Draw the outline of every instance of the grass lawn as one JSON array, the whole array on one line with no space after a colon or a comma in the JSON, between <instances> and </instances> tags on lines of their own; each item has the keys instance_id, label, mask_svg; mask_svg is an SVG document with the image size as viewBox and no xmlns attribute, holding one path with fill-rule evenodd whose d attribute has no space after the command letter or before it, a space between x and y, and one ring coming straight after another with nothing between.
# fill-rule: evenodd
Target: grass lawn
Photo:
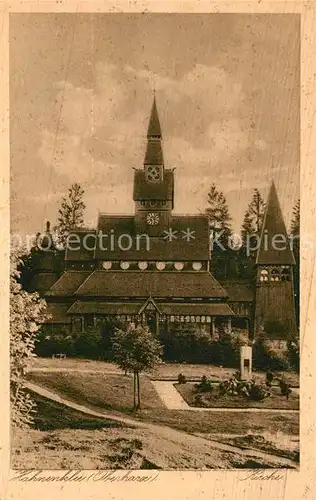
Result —
<instances>
[{"instance_id":1,"label":"grass lawn","mask_svg":"<svg viewBox=\"0 0 316 500\"><path fill-rule=\"evenodd\" d=\"M188 380L200 378L204 375L211 379L216 381L230 378L236 370L235 368L220 367L214 365L206 364L196 365L198 364L175 363L163 363L152 372L152 377L159 379L177 379L179 373L184 374ZM67 358L62 360L58 359L36 357L30 363L30 368L40 369L63 369L100 371L122 373L113 363L101 361L77 358ZM292 387L299 387L299 375L294 372L283 372L284 376L289 382ZM266 373L258 372L253 372L254 377L264 381Z\"/></svg>"},{"instance_id":2,"label":"grass lawn","mask_svg":"<svg viewBox=\"0 0 316 500\"><path fill-rule=\"evenodd\" d=\"M222 412L215 415L207 412L196 412L189 410L169 410L165 408L149 379L145 376L141 376L142 411L134 413L132 412L133 398L133 381L131 377L122 375L82 373L78 372L68 373L53 373L35 372L28 374L28 379L70 400L96 410L110 409L115 414L129 414L133 413L133 417L145 421L169 426L189 433L218 434L224 433L235 434L245 434L249 432L261 433L265 431L295 435L299 435L299 413L281 414L265 413L261 414L235 413Z\"/></svg>"},{"instance_id":3,"label":"grass lawn","mask_svg":"<svg viewBox=\"0 0 316 500\"><path fill-rule=\"evenodd\" d=\"M218 391L218 386L214 385L212 393L200 393L203 401L203 406L209 408L221 407L226 408L257 408L280 409L299 409L299 398L298 394L292 392L288 399L280 394L280 389L276 387L272 387L271 392L271 397L268 397L260 401L254 401L241 395L220 395ZM195 397L197 393L193 383L186 383L184 384L174 384L174 386L190 406L202 406L195 403Z\"/></svg>"},{"instance_id":4,"label":"grass lawn","mask_svg":"<svg viewBox=\"0 0 316 500\"><path fill-rule=\"evenodd\" d=\"M110 420L89 416L32 393L37 405L37 414L34 428L26 429L12 429L12 440L11 467L15 469L24 469L26 464L29 469L159 469L166 470L228 468L246 468L250 465L257 467L284 467L282 457L297 461L292 452L274 452L268 441L261 439L260 444L262 451L265 447L277 458L272 462L268 456L254 457L248 443L249 451L243 452L237 448L235 452L218 449L210 444L198 441L193 436L187 435L182 436L159 432L154 429L139 429L117 423ZM251 441L252 449L256 449Z\"/></svg>"}]
</instances>

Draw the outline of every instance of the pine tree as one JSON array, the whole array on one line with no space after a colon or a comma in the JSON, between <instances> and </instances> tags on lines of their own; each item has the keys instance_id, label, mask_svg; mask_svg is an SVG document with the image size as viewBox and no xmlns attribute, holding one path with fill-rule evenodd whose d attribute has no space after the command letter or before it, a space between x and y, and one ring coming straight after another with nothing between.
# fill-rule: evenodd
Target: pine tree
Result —
<instances>
[{"instance_id":1,"label":"pine tree","mask_svg":"<svg viewBox=\"0 0 316 500\"><path fill-rule=\"evenodd\" d=\"M78 183L74 183L69 187L67 197L63 197L61 204L61 207L58 212L59 214L55 228L57 236L58 242L65 249L68 235L73 230L82 227L84 222L83 215L86 207L83 200L84 191Z\"/></svg>"},{"instance_id":2,"label":"pine tree","mask_svg":"<svg viewBox=\"0 0 316 500\"><path fill-rule=\"evenodd\" d=\"M231 218L226 199L223 192L217 190L215 183L213 183L208 194L208 205L205 211L209 221L211 249L211 261L212 271L216 277L221 278L226 277L234 271L234 255L229 240L232 234L231 225Z\"/></svg>"},{"instance_id":3,"label":"pine tree","mask_svg":"<svg viewBox=\"0 0 316 500\"><path fill-rule=\"evenodd\" d=\"M298 199L293 209L293 213L291 223L291 227L290 231L291 235L295 236L299 236L300 234L300 199Z\"/></svg>"},{"instance_id":4,"label":"pine tree","mask_svg":"<svg viewBox=\"0 0 316 500\"><path fill-rule=\"evenodd\" d=\"M253 195L252 199L247 208L241 230L242 241L245 246L247 243L247 238L255 237L259 237L261 230L264 216L265 208L265 203L258 189L255 189Z\"/></svg>"},{"instance_id":5,"label":"pine tree","mask_svg":"<svg viewBox=\"0 0 316 500\"><path fill-rule=\"evenodd\" d=\"M300 292L300 198L294 206L290 229L290 239L295 259L296 264L294 267L293 276L293 280L295 301L297 324L299 324L299 314Z\"/></svg>"},{"instance_id":6,"label":"pine tree","mask_svg":"<svg viewBox=\"0 0 316 500\"><path fill-rule=\"evenodd\" d=\"M254 189L252 200L249 204L246 211L241 229L241 234L242 246L239 253L240 270L241 277L246 278L254 278L255 270L254 265L258 247L259 240L261 232L265 210L266 205L258 189Z\"/></svg>"}]
</instances>

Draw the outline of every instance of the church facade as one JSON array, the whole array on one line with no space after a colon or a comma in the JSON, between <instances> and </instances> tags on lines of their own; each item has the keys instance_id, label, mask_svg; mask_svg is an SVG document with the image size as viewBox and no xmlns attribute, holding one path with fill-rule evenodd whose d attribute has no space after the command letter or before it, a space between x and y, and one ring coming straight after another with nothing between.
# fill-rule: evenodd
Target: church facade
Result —
<instances>
[{"instance_id":1,"label":"church facade","mask_svg":"<svg viewBox=\"0 0 316 500\"><path fill-rule=\"evenodd\" d=\"M259 331L260 326L267 319L271 322L280 321L284 323L283 338L287 338L295 329L295 319L292 268L295 264L291 249L287 245L285 253L276 252L261 245L258 251L256 283L237 281L218 282L212 274L210 264L211 260L209 223L206 215L178 215L173 213L175 192L175 171L165 167L162 144L162 134L156 104L154 99L147 134L147 145L143 168L134 171L133 199L135 206L135 215L118 216L100 213L96 230L76 230L70 235L65 255L65 269L57 281L51 266L53 250L47 251L38 273L34 278L33 289L39 291L47 301L51 325L66 325L70 330L83 332L87 327L96 325L101 318L113 318L128 322L134 321L146 323L157 335L171 323L191 323L215 336L219 327L225 326L229 332L236 320L242 320L244 328L252 335ZM287 239L283 218L274 185L271 190L262 232L283 233Z\"/></svg>"}]
</instances>

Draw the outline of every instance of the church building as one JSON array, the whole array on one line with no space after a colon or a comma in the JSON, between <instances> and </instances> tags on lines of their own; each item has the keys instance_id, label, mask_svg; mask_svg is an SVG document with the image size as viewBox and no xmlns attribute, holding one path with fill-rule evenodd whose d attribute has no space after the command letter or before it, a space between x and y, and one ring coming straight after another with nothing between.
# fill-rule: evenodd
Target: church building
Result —
<instances>
[{"instance_id":1,"label":"church building","mask_svg":"<svg viewBox=\"0 0 316 500\"><path fill-rule=\"evenodd\" d=\"M33 288L41 293L47 301L51 324L56 326L65 325L74 332L84 332L85 328L96 325L99 320L111 318L129 322L133 321L147 323L157 335L171 323L192 323L216 337L219 328L225 327L229 332L236 319L242 320L244 326L251 336L256 334L266 321L282 323L278 334L287 339L296 328L295 321L292 269L295 263L290 247L284 252L267 249L261 243L257 258L257 283L240 281L219 283L212 274L210 268L211 255L209 223L206 215L174 215L175 181L174 169L167 168L164 160L161 129L156 104L154 98L147 134L147 145L143 167L134 171L133 197L135 208L134 215L110 215L100 212L96 230L77 229L70 235L65 255L65 270L56 281L52 267L42 265L34 277ZM274 185L272 185L264 221L263 234L284 234L287 239L283 218ZM47 255L43 262L51 262ZM45 238L50 237L49 227Z\"/></svg>"}]
</instances>

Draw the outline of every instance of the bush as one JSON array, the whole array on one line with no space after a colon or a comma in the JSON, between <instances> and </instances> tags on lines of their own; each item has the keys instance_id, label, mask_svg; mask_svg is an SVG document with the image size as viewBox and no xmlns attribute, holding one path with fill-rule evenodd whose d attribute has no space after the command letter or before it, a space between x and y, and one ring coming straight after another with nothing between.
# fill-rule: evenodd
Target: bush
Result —
<instances>
[{"instance_id":1,"label":"bush","mask_svg":"<svg viewBox=\"0 0 316 500\"><path fill-rule=\"evenodd\" d=\"M266 376L266 385L269 387L271 387L274 377L274 375L271 371L267 371Z\"/></svg>"},{"instance_id":2,"label":"bush","mask_svg":"<svg viewBox=\"0 0 316 500\"><path fill-rule=\"evenodd\" d=\"M211 393L213 389L213 387L211 381L207 379L207 378L204 374L201 379L201 382L198 383L194 386L196 391L202 393L206 393L204 392Z\"/></svg>"},{"instance_id":3,"label":"bush","mask_svg":"<svg viewBox=\"0 0 316 500\"><path fill-rule=\"evenodd\" d=\"M181 384L185 384L187 381L185 376L181 373L178 376L178 383Z\"/></svg>"},{"instance_id":4,"label":"bush","mask_svg":"<svg viewBox=\"0 0 316 500\"><path fill-rule=\"evenodd\" d=\"M254 368L264 371L268 370L271 371L284 371L289 370L290 367L287 359L271 349L267 342L267 338L265 333L261 333L256 340L253 347L253 364Z\"/></svg>"},{"instance_id":5,"label":"bush","mask_svg":"<svg viewBox=\"0 0 316 500\"><path fill-rule=\"evenodd\" d=\"M256 401L264 399L266 397L270 396L270 393L263 384L256 383L254 380L248 381L243 381L233 376L231 379L224 381L219 384L219 393L222 395L228 394L233 395L241 395L249 398Z\"/></svg>"},{"instance_id":6,"label":"bush","mask_svg":"<svg viewBox=\"0 0 316 500\"><path fill-rule=\"evenodd\" d=\"M288 382L283 378L282 377L279 383L280 388L281 392L281 395L286 396L288 400L288 398L289 396L292 391Z\"/></svg>"},{"instance_id":7,"label":"bush","mask_svg":"<svg viewBox=\"0 0 316 500\"><path fill-rule=\"evenodd\" d=\"M288 356L288 360L292 368L299 374L300 364L299 341L299 340L298 336L297 336L292 339L292 340L288 341L287 346L288 352L287 350Z\"/></svg>"},{"instance_id":8,"label":"bush","mask_svg":"<svg viewBox=\"0 0 316 500\"><path fill-rule=\"evenodd\" d=\"M265 386L262 384L251 382L249 388L249 398L255 401L259 401L262 400L270 395Z\"/></svg>"},{"instance_id":9,"label":"bush","mask_svg":"<svg viewBox=\"0 0 316 500\"><path fill-rule=\"evenodd\" d=\"M98 359L100 356L100 349L101 339L102 339L99 327L91 327L86 328L84 332L76 335L75 342L75 351L78 356L86 357L93 359Z\"/></svg>"},{"instance_id":10,"label":"bush","mask_svg":"<svg viewBox=\"0 0 316 500\"><path fill-rule=\"evenodd\" d=\"M58 325L54 325L46 323L42 325L37 338L35 346L35 351L37 355L45 357L49 357L57 353L64 353L68 356L71 356L75 354L75 343L73 338L70 333L70 329L65 325L62 326Z\"/></svg>"}]
</instances>

